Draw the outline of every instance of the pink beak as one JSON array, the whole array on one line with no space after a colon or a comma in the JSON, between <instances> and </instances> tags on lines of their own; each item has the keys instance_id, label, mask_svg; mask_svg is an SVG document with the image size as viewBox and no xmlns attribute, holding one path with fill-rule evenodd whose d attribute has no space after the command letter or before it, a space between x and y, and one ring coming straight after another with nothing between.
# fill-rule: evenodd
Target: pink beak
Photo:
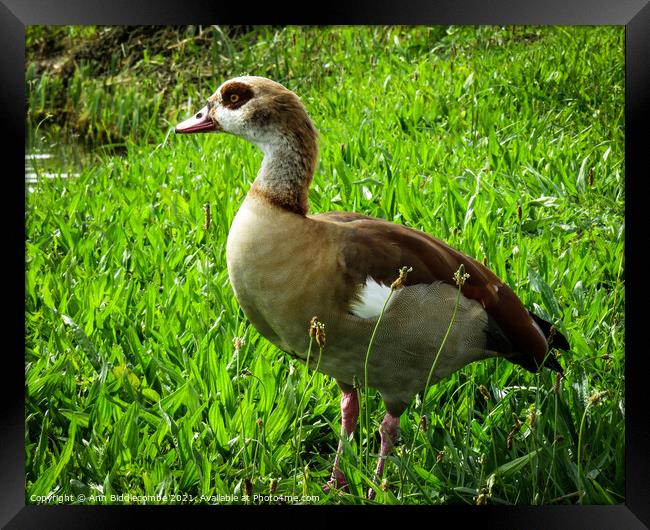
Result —
<instances>
[{"instance_id":1,"label":"pink beak","mask_svg":"<svg viewBox=\"0 0 650 530\"><path fill-rule=\"evenodd\" d=\"M175 133L190 133L213 132L222 131L221 127L216 123L213 122L208 113L208 107L206 105L194 116L178 124L175 129Z\"/></svg>"}]
</instances>

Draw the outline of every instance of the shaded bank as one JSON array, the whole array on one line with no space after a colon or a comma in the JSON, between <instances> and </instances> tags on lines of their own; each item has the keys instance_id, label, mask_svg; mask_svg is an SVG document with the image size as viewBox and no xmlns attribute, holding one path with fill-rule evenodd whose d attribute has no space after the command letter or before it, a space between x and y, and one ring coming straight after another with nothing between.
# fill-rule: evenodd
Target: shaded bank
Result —
<instances>
[{"instance_id":1,"label":"shaded bank","mask_svg":"<svg viewBox=\"0 0 650 530\"><path fill-rule=\"evenodd\" d=\"M133 129L138 129L140 137L150 139L151 127L159 128L162 121L177 115L180 105L187 102L187 86L207 89L212 83L204 80L218 78L230 60L228 50L234 50L233 38L241 40L253 30L250 26L212 27L184 26L28 26L26 33L26 84L28 129L33 130L39 126L56 131L63 128L90 143L111 143L124 141Z\"/></svg>"}]
</instances>

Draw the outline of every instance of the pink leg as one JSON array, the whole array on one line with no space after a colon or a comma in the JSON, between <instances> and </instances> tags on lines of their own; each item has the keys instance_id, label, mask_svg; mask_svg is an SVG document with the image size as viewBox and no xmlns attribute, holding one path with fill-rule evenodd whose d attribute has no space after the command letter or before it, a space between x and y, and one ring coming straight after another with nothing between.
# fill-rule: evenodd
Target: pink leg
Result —
<instances>
[{"instance_id":1,"label":"pink leg","mask_svg":"<svg viewBox=\"0 0 650 530\"><path fill-rule=\"evenodd\" d=\"M357 391L353 389L349 391L343 391L341 402L341 406L342 428L341 437L346 436L350 438L353 434L357 424L359 413L359 404ZM347 484L344 476L339 467L340 456L343 450L343 441L340 439L335 460L331 479L323 489L327 492L334 488L347 490Z\"/></svg>"},{"instance_id":2,"label":"pink leg","mask_svg":"<svg viewBox=\"0 0 650 530\"><path fill-rule=\"evenodd\" d=\"M379 460L375 472L375 481L379 483L383 475L385 460L390 453L399 436L400 429L399 416L395 416L387 412L379 429L381 440ZM371 488L370 488L367 495L370 500L374 499L375 495L375 491Z\"/></svg>"}]
</instances>

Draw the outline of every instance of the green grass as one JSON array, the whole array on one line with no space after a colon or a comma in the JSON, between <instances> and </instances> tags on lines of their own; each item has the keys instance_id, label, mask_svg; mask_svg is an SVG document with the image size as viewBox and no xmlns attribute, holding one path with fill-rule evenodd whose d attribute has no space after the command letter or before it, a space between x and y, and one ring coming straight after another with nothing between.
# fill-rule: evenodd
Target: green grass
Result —
<instances>
[{"instance_id":1,"label":"green grass","mask_svg":"<svg viewBox=\"0 0 650 530\"><path fill-rule=\"evenodd\" d=\"M124 144L124 155L96 154L73 179L41 179L26 196L26 502L48 495L107 495L84 503L142 503L127 495L167 495L167 502L209 503L216 496L252 494L311 495L310 503L362 504L375 463L365 466L367 452L378 452L377 430L384 412L378 393L369 392L370 432L357 432L341 462L350 482L350 495L324 494L321 488L329 477L340 430L339 389L324 374L311 374L260 336L246 320L233 295L225 265L225 242L229 226L257 171L262 154L242 140L227 135L168 136L173 124L191 114L222 80L245 73L270 76L298 92L320 131L321 157L310 195L311 211L346 210L362 212L421 229L488 264L534 312L558 324L573 347L559 358L567 373L557 393L555 375L547 370L534 375L501 359L475 363L428 389L424 408L427 428L420 428L420 398L401 416L402 441L386 465L387 486L375 503L612 504L624 502L624 93L624 28L554 27L344 28L258 28L232 40L215 31L204 50L183 50L191 70L163 90L146 74L127 86L84 77L93 65L78 65L76 105L50 87L65 81L28 81L29 120L33 127L58 108L73 108L65 120L79 119L95 136ZM197 83L192 68L200 64L212 73ZM211 206L211 225L205 229L204 204ZM89 111L93 96L100 111Z\"/></svg>"}]
</instances>

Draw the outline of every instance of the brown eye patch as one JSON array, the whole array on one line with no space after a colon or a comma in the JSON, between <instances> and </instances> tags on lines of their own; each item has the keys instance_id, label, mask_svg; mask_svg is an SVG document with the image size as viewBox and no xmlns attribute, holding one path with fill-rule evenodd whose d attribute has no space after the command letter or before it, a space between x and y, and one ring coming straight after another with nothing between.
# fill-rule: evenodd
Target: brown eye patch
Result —
<instances>
[{"instance_id":1,"label":"brown eye patch","mask_svg":"<svg viewBox=\"0 0 650 530\"><path fill-rule=\"evenodd\" d=\"M231 82L223 87L221 92L222 106L232 109L236 109L242 106L252 98L254 94L251 88L246 84L238 82Z\"/></svg>"}]
</instances>

